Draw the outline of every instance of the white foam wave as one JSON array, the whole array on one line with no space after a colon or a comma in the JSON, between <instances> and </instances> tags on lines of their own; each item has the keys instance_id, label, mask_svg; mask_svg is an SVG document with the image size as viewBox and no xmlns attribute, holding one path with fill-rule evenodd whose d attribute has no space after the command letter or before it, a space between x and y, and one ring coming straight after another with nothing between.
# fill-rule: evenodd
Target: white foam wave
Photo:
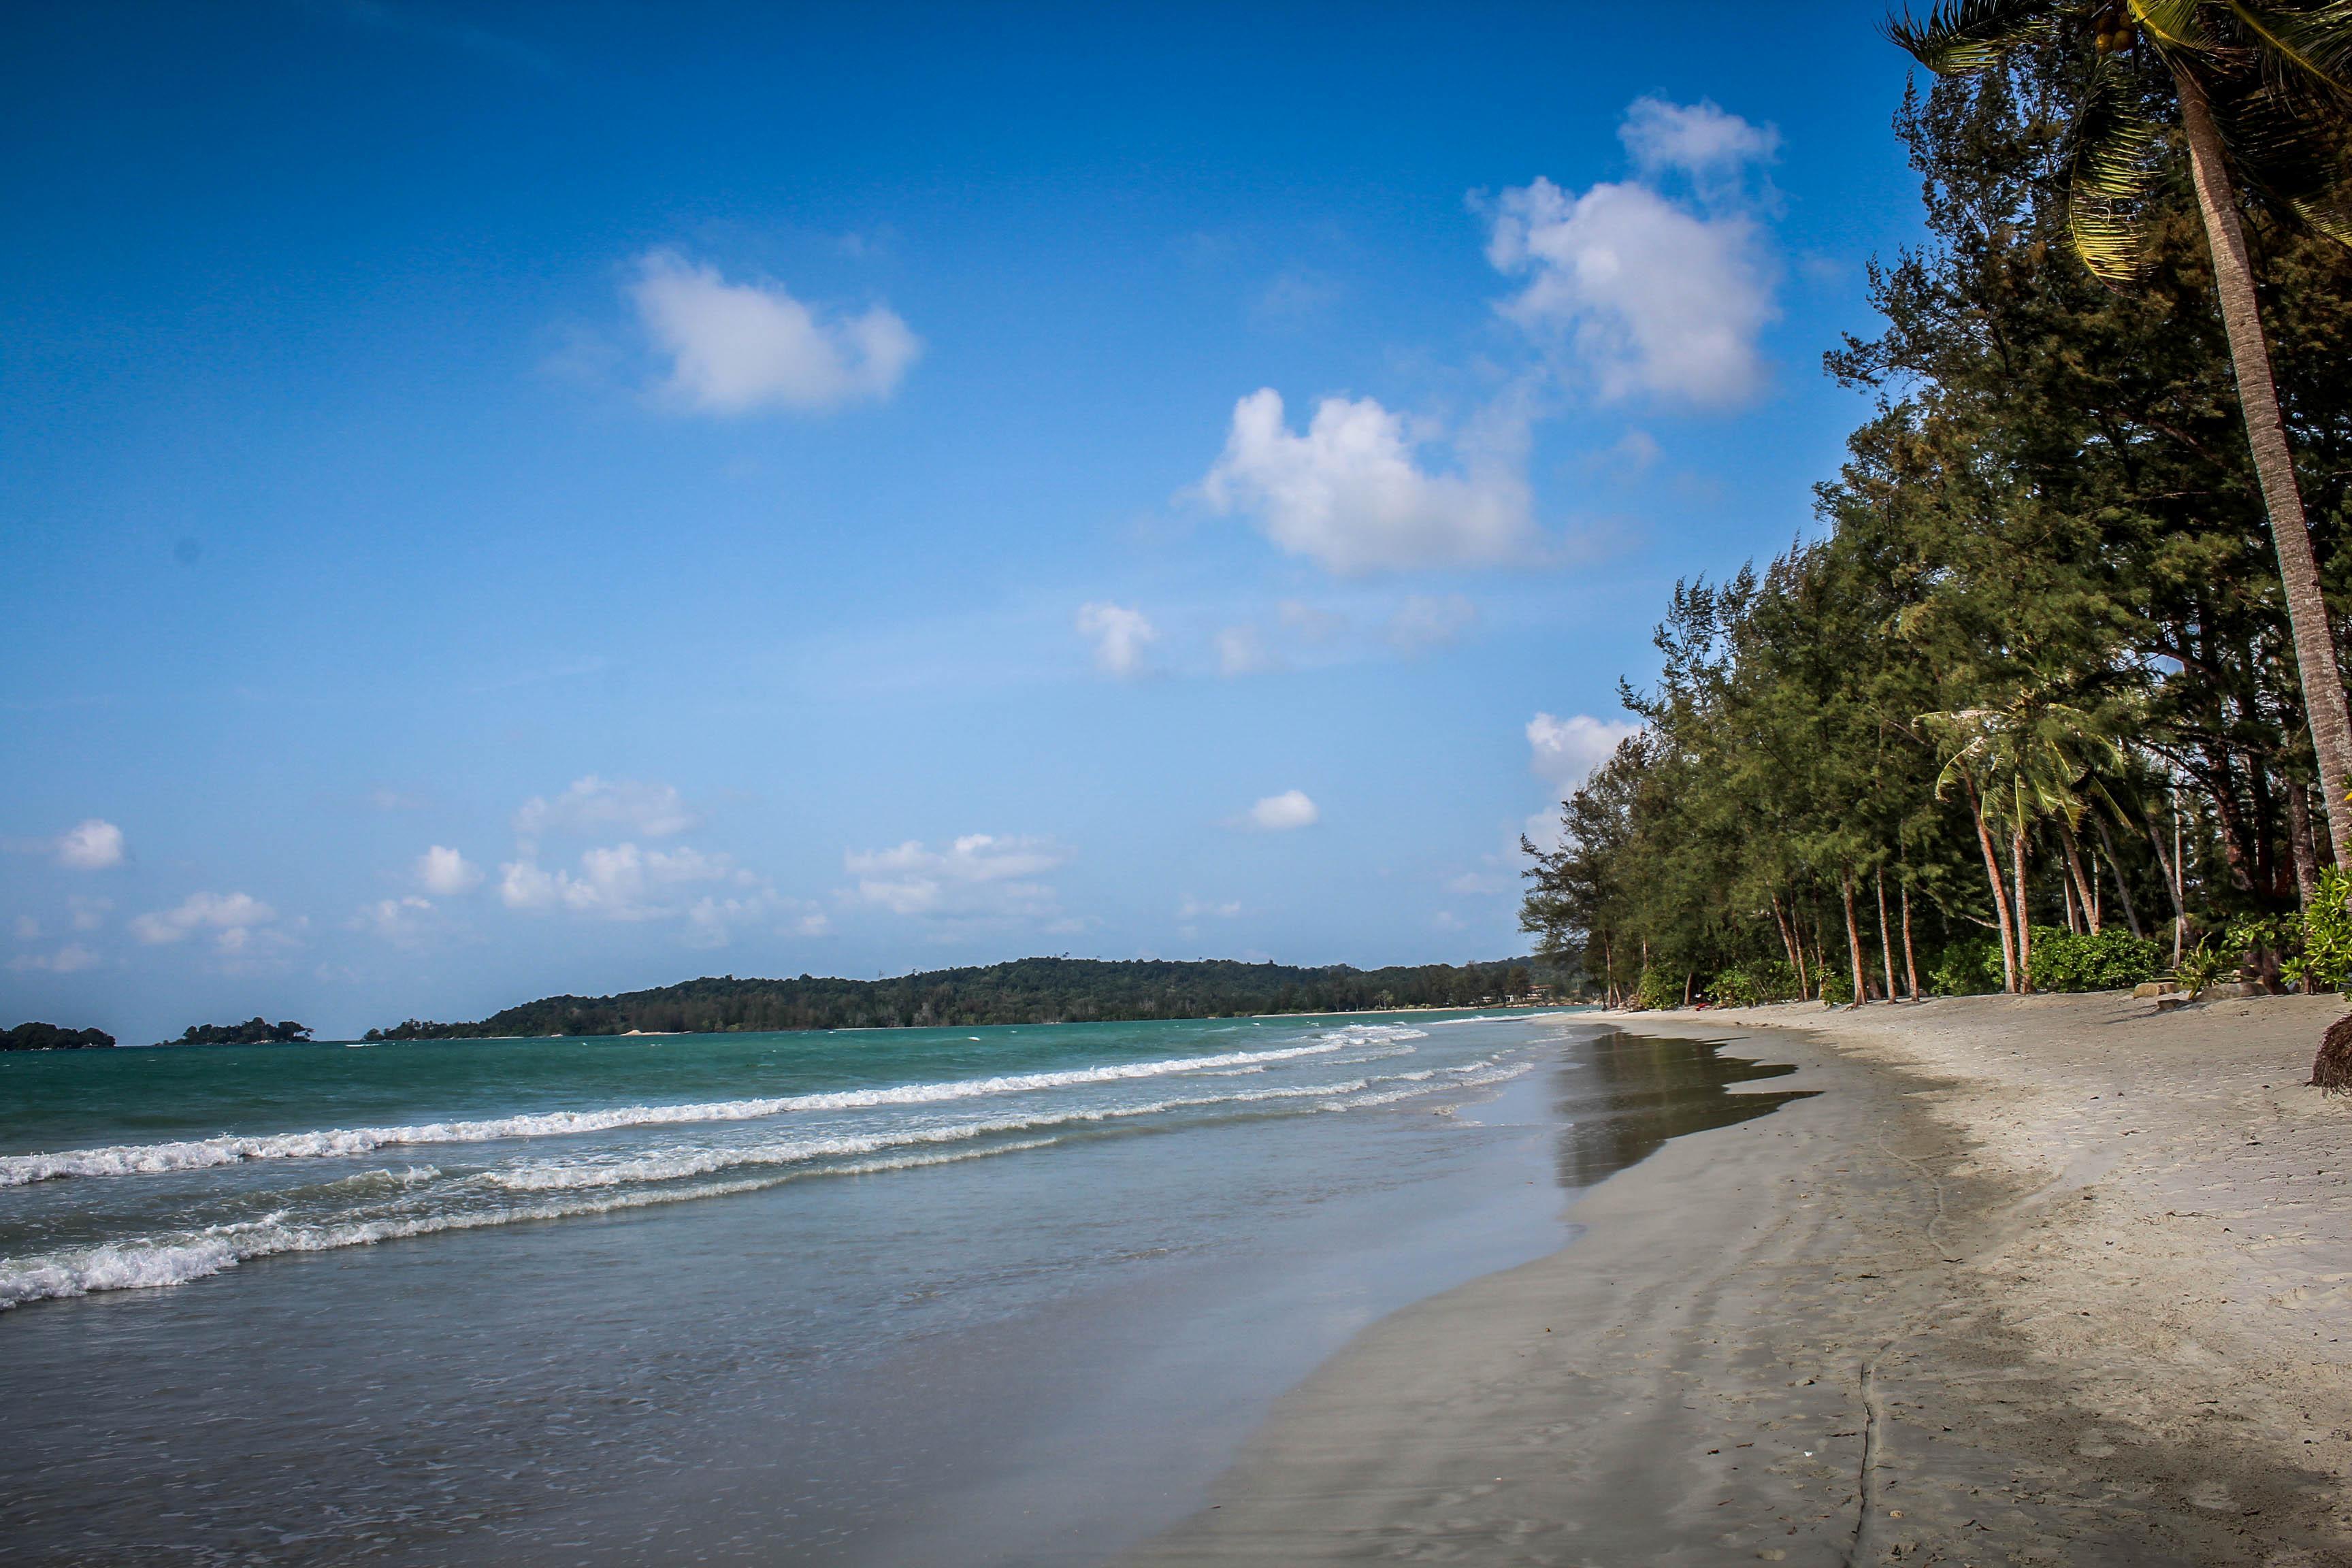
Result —
<instances>
[{"instance_id":1,"label":"white foam wave","mask_svg":"<svg viewBox=\"0 0 2352 1568\"><path fill-rule=\"evenodd\" d=\"M554 1111L483 1120L252 1136L225 1135L206 1139L0 1156L0 1186L19 1185L61 1177L149 1174L195 1170L259 1160L364 1156L383 1147L572 1135L622 1128L746 1121L800 1111L922 1105L1273 1063L1423 1037L1422 1031L1389 1026L1347 1026L1326 1031L1312 1043L1280 1048L864 1089L669 1106L639 1105L585 1111Z\"/></svg>"},{"instance_id":2,"label":"white foam wave","mask_svg":"<svg viewBox=\"0 0 2352 1568\"><path fill-rule=\"evenodd\" d=\"M761 1190L796 1179L799 1172L753 1179L464 1213L317 1225L289 1224L280 1217L215 1227L160 1240L112 1243L17 1260L0 1260L0 1310L31 1302L120 1289L150 1289L188 1283L256 1258L280 1254L325 1251L442 1232L476 1229L520 1222L587 1215ZM1056 1140L1045 1138L940 1154L872 1161L843 1168L840 1173L861 1174L931 1165L1045 1147Z\"/></svg>"}]
</instances>

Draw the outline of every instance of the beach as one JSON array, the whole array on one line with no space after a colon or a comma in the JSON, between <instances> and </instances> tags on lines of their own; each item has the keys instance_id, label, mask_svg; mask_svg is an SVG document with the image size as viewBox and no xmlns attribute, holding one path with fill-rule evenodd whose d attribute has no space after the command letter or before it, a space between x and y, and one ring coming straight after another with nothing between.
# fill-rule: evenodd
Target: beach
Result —
<instances>
[{"instance_id":1,"label":"beach","mask_svg":"<svg viewBox=\"0 0 2352 1568\"><path fill-rule=\"evenodd\" d=\"M1726 1041L1728 1054L1796 1064L1772 1089L1818 1090L1764 1117L1680 1139L1575 1202L1576 1239L1554 1255L1416 1304L1373 1326L1285 1397L1195 1517L1132 1554L1135 1564L1367 1561L1584 1564L1731 1563L2325 1563L2352 1561L2343 1484L2352 1462L2352 1355L2344 1342L2345 1285L2352 1279L2352 1105L2301 1087L2319 1034L2343 1009L2336 996L2213 1001L2158 1017L2145 1000L2105 995L1969 998L1834 1012L1815 1005L1622 1016L1626 1029Z\"/></svg>"}]
</instances>

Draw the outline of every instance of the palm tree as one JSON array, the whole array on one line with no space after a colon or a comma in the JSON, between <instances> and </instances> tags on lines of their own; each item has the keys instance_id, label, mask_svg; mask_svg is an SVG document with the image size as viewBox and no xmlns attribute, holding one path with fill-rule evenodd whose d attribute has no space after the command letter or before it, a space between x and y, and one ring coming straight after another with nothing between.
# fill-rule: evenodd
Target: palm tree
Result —
<instances>
[{"instance_id":1,"label":"palm tree","mask_svg":"<svg viewBox=\"0 0 2352 1568\"><path fill-rule=\"evenodd\" d=\"M2086 89L2068 128L2071 237L2086 268L2113 288L2129 283L2140 271L2145 221L2164 153L2159 82L2168 79L2189 161L2256 470L2274 540L2336 859L2352 866L2352 724L2257 301L2241 209L2242 199L2352 244L2352 183L2339 153L2352 110L2352 5L2336 0L1944 0L1923 20L1891 20L1888 34L1924 65L1943 75L1985 72L2030 44L2080 50L2090 56Z\"/></svg>"},{"instance_id":2,"label":"palm tree","mask_svg":"<svg viewBox=\"0 0 2352 1568\"><path fill-rule=\"evenodd\" d=\"M2032 947L2027 887L2030 829L2037 819L2054 816L2069 833L2086 807L2077 787L2097 763L2114 766L2120 759L2119 750L2099 731L2096 720L2084 710L2048 700L2026 688L2003 705L1921 714L1916 722L1935 739L1945 763L1935 787L1939 798L1959 784L1971 807L2000 926L2007 989L2024 990ZM2005 890L1991 829L1998 825L2010 837L2013 901Z\"/></svg>"}]
</instances>

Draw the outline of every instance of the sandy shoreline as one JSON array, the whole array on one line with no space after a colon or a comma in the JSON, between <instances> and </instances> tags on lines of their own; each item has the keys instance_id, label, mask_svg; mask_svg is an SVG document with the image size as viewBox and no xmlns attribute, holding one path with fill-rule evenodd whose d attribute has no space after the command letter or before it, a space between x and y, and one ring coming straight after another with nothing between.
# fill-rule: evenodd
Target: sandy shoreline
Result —
<instances>
[{"instance_id":1,"label":"sandy shoreline","mask_svg":"<svg viewBox=\"0 0 2352 1568\"><path fill-rule=\"evenodd\" d=\"M2344 1009L2337 997L2218 1002L2157 1017L2147 1002L2105 996L1961 999L1843 1013L1793 1007L1623 1019L1636 1031L1737 1040L1733 1052L1800 1065L1768 1087L1822 1091L1759 1120L1679 1140L1578 1203L1579 1239L1552 1258L1463 1287L1378 1323L1283 1400L1201 1514L1129 1558L1149 1564L1370 1561L1588 1564L1787 1563L2352 1563L2352 1106L2300 1087L2319 1032Z\"/></svg>"}]
</instances>

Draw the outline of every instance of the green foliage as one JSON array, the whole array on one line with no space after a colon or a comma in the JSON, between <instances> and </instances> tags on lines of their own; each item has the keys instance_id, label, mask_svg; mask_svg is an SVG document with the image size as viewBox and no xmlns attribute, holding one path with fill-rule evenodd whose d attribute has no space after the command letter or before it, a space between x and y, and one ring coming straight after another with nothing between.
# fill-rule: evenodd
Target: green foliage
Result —
<instances>
[{"instance_id":1,"label":"green foliage","mask_svg":"<svg viewBox=\"0 0 2352 1568\"><path fill-rule=\"evenodd\" d=\"M0 1033L0 1050L39 1050L111 1047L117 1043L113 1037L95 1028L70 1030L47 1023L27 1021Z\"/></svg>"},{"instance_id":2,"label":"green foliage","mask_svg":"<svg viewBox=\"0 0 2352 1568\"><path fill-rule=\"evenodd\" d=\"M2003 990L2004 975L2000 942L1996 938L1961 938L1945 944L1929 970L1928 988L1938 995L1960 995L1996 993Z\"/></svg>"},{"instance_id":3,"label":"green foliage","mask_svg":"<svg viewBox=\"0 0 2352 1568\"><path fill-rule=\"evenodd\" d=\"M2034 988L2041 991L2078 992L2125 989L2156 978L2162 963L2162 952L2154 941L2133 936L2126 931L2109 925L2097 933L2072 933L2061 928L2034 929L2027 973Z\"/></svg>"},{"instance_id":4,"label":"green foliage","mask_svg":"<svg viewBox=\"0 0 2352 1568\"><path fill-rule=\"evenodd\" d=\"M2174 971L2174 977L2181 988L2193 995L2214 984L2224 974L2234 971L2237 966L2235 959L2225 954L2210 937L2184 952Z\"/></svg>"},{"instance_id":5,"label":"green foliage","mask_svg":"<svg viewBox=\"0 0 2352 1568\"><path fill-rule=\"evenodd\" d=\"M1819 988L1821 1000L1831 1005L1843 1006L1853 1003L1853 994L1850 974L1843 968L1830 968L1822 974Z\"/></svg>"},{"instance_id":6,"label":"green foliage","mask_svg":"<svg viewBox=\"0 0 2352 1568\"><path fill-rule=\"evenodd\" d=\"M1706 999L1719 1005L1743 1006L1798 999L1801 994L1794 972L1784 959L1750 960L1720 970L1706 986Z\"/></svg>"},{"instance_id":7,"label":"green foliage","mask_svg":"<svg viewBox=\"0 0 2352 1568\"><path fill-rule=\"evenodd\" d=\"M1642 1009L1663 1009L1681 1006L1684 994L1683 980L1653 966L1642 973L1633 991L1630 1005Z\"/></svg>"},{"instance_id":8,"label":"green foliage","mask_svg":"<svg viewBox=\"0 0 2352 1568\"><path fill-rule=\"evenodd\" d=\"M1402 966L1366 972L1341 965L1310 968L1233 962L1107 961L1034 958L1002 964L918 973L879 982L803 976L781 980L711 976L665 987L606 997L555 996L524 1004L475 1022L444 1024L414 1020L367 1033L369 1040L604 1036L628 1032L729 1032L862 1027L916 1027L1364 1011L1385 1006L1472 1006L1491 999L1526 998L1535 984L1556 979L1527 960L1454 965Z\"/></svg>"},{"instance_id":9,"label":"green foliage","mask_svg":"<svg viewBox=\"0 0 2352 1568\"><path fill-rule=\"evenodd\" d=\"M2283 966L2286 977L2313 988L2341 988L2352 973L2352 878L2340 867L2323 868L2315 896L2301 918L2299 951Z\"/></svg>"}]
</instances>

